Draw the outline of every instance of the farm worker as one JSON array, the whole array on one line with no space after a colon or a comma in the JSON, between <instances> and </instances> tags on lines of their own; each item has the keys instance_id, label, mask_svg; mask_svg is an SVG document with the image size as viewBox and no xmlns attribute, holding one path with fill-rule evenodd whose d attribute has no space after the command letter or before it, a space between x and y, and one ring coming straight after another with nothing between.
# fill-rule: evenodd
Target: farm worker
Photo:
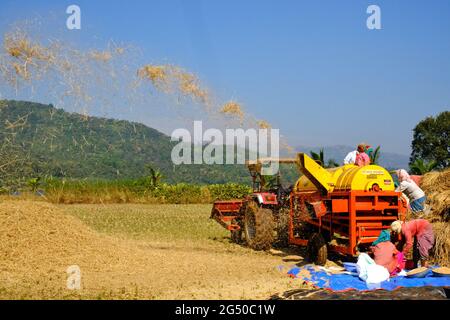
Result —
<instances>
[{"instance_id":1,"label":"farm worker","mask_svg":"<svg viewBox=\"0 0 450 320\"><path fill-rule=\"evenodd\" d=\"M390 230L386 229L381 232L379 236L372 244L370 248L376 264L384 266L389 272L391 276L395 275L405 268L406 261L403 253L398 251L395 246L391 241L391 235Z\"/></svg>"},{"instance_id":2,"label":"farm worker","mask_svg":"<svg viewBox=\"0 0 450 320\"><path fill-rule=\"evenodd\" d=\"M357 153L355 161L355 165L362 167L363 166L368 165L370 164L370 160L369 156L365 153L365 146L364 144L360 144L357 149L358 153Z\"/></svg>"},{"instance_id":3,"label":"farm worker","mask_svg":"<svg viewBox=\"0 0 450 320\"><path fill-rule=\"evenodd\" d=\"M395 246L392 242L388 240L389 241L383 241L378 243L370 248L374 257L374 260L377 265L380 265L386 268L391 276L394 276L405 268L405 263L406 261L403 253L398 251Z\"/></svg>"},{"instance_id":4,"label":"farm worker","mask_svg":"<svg viewBox=\"0 0 450 320\"><path fill-rule=\"evenodd\" d=\"M428 267L428 263L429 253L434 244L434 235L431 223L424 219L417 219L406 222L394 221L391 225L391 231L397 234L401 234L405 242L402 251L405 256L412 247L413 247L414 243L414 236L417 240L417 245L420 256L421 266Z\"/></svg>"},{"instance_id":5,"label":"farm worker","mask_svg":"<svg viewBox=\"0 0 450 320\"><path fill-rule=\"evenodd\" d=\"M399 185L396 190L401 192L405 194L409 198L411 210L414 212L424 211L424 203L426 199L424 191L412 180L408 173L403 169L401 169L396 171L399 181Z\"/></svg>"},{"instance_id":6,"label":"farm worker","mask_svg":"<svg viewBox=\"0 0 450 320\"><path fill-rule=\"evenodd\" d=\"M389 230L385 229L386 230L382 230L379 236L372 244L372 246L376 246L377 244L382 242L391 241L391 235Z\"/></svg>"},{"instance_id":7,"label":"farm worker","mask_svg":"<svg viewBox=\"0 0 450 320\"><path fill-rule=\"evenodd\" d=\"M348 153L344 159L344 165L351 164L355 164L356 158L359 152L358 153L358 148L359 146L363 146L364 149L366 144L362 143L357 147L357 149Z\"/></svg>"},{"instance_id":8,"label":"farm worker","mask_svg":"<svg viewBox=\"0 0 450 320\"><path fill-rule=\"evenodd\" d=\"M350 164L354 164L358 153L358 151L356 150L349 152L344 159L344 165Z\"/></svg>"}]
</instances>

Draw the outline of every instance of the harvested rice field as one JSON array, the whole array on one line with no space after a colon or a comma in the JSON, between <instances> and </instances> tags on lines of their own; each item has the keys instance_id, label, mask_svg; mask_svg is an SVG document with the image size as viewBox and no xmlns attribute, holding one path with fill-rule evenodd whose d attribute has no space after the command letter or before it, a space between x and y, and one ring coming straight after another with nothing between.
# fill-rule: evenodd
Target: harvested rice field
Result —
<instances>
[{"instance_id":1,"label":"harvested rice field","mask_svg":"<svg viewBox=\"0 0 450 320\"><path fill-rule=\"evenodd\" d=\"M296 297L303 297L303 293L312 289L300 279L292 279L285 274L291 267L305 264L302 248L292 247L281 250L257 251L232 243L228 232L210 218L211 204L53 204L42 201L6 199L0 202L0 299L267 299L271 297L288 298L282 295L287 292L295 292ZM429 206L434 209L427 214L432 217L436 241L432 255L433 261L444 267L448 265L448 222L446 218L448 207ZM67 269L76 265L81 275L78 289L69 289L73 275ZM427 189L430 205L440 193ZM434 175L424 175L425 184L431 178L441 177ZM309 279L312 275L302 274L302 279ZM449 175L447 170L440 175ZM329 260L327 267L334 263Z\"/></svg>"},{"instance_id":2,"label":"harvested rice field","mask_svg":"<svg viewBox=\"0 0 450 320\"><path fill-rule=\"evenodd\" d=\"M0 204L0 299L186 299L266 299L273 295L288 290L302 288L302 282L285 276L287 268L303 260L300 256L289 257L285 252L257 252L230 242L227 232L215 222L209 219L210 205L63 205L57 206L43 202L21 201L5 201ZM72 265L79 266L81 273L81 288L77 290L67 290L67 268Z\"/></svg>"}]
</instances>

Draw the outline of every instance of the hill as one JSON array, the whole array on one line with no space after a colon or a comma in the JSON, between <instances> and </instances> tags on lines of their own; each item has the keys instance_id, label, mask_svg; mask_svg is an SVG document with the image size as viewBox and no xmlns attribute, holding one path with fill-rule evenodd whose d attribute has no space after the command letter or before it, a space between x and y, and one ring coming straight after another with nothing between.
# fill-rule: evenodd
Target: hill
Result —
<instances>
[{"instance_id":1,"label":"hill","mask_svg":"<svg viewBox=\"0 0 450 320\"><path fill-rule=\"evenodd\" d=\"M87 178L110 179L131 179L141 177L147 173L145 167L149 165L160 170L165 182L174 183L180 182L202 184L235 182L249 184L251 180L245 165L173 165L171 158L171 151L176 142L172 142L168 136L154 129L135 122L87 116L76 113L70 113L49 105L23 101L3 100L0 104L0 138L1 144L0 153L3 163L0 167L0 183L9 171L15 171L16 175L28 178L38 176L47 176L83 179ZM407 168L408 156L382 152L380 163L388 168ZM353 149L349 146L325 146L325 156L340 161ZM286 180L293 181L297 175L296 169L292 167L281 171ZM319 147L297 147L300 152L318 151ZM10 170L5 170L5 157L10 157L15 153L15 157L10 163Z\"/></svg>"},{"instance_id":2,"label":"hill","mask_svg":"<svg viewBox=\"0 0 450 320\"><path fill-rule=\"evenodd\" d=\"M150 165L160 170L166 182L172 183L176 182L197 183L202 184L231 182L250 183L249 175L244 165L173 165L171 159L171 151L176 142L171 142L170 137L154 129L139 123L126 121L87 116L58 109L50 105L21 101L3 100L0 109L0 137L3 147L8 144L8 151L16 149L20 151L20 158L26 158L30 160L20 162L20 166L27 166L27 170L23 169L21 175L29 175L78 178L97 178L106 179L143 177L146 165Z\"/></svg>"}]
</instances>

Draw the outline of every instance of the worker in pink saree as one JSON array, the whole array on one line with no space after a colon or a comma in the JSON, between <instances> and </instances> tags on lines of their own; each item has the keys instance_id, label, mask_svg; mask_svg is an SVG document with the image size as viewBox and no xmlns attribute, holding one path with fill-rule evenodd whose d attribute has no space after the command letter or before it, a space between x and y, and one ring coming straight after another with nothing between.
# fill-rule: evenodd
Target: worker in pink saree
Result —
<instances>
[{"instance_id":1,"label":"worker in pink saree","mask_svg":"<svg viewBox=\"0 0 450 320\"><path fill-rule=\"evenodd\" d=\"M417 240L417 245L420 256L421 266L428 267L429 253L433 246L435 238L433 232L431 223L424 219L417 219L406 222L399 221L394 221L391 225L391 230L397 234L401 234L405 241L405 245L403 247L402 252L406 255L413 246L415 237Z\"/></svg>"},{"instance_id":2,"label":"worker in pink saree","mask_svg":"<svg viewBox=\"0 0 450 320\"><path fill-rule=\"evenodd\" d=\"M359 146L358 144L357 150L358 152L355 159L355 165L362 167L363 166L370 165L370 160L369 156L365 153L365 146L364 144L360 144Z\"/></svg>"},{"instance_id":3,"label":"worker in pink saree","mask_svg":"<svg viewBox=\"0 0 450 320\"><path fill-rule=\"evenodd\" d=\"M405 268L405 258L402 252L398 251L395 246L391 241L385 241L377 244L371 247L375 263L378 265L384 266L388 271L390 273L391 277L395 275Z\"/></svg>"}]
</instances>

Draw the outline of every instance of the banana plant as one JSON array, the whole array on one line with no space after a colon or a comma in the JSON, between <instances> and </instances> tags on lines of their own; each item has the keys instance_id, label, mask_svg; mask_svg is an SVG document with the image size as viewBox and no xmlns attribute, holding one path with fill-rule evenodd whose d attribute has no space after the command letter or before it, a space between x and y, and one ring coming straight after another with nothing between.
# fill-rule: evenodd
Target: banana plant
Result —
<instances>
[{"instance_id":1,"label":"banana plant","mask_svg":"<svg viewBox=\"0 0 450 320\"><path fill-rule=\"evenodd\" d=\"M41 178L39 177L35 177L37 178L32 178L27 181L27 184L33 192L36 192L38 188L40 185Z\"/></svg>"},{"instance_id":2,"label":"banana plant","mask_svg":"<svg viewBox=\"0 0 450 320\"><path fill-rule=\"evenodd\" d=\"M426 173L431 171L437 167L437 162L435 161L426 162L421 159L417 159L412 163L410 165L410 170L412 174L419 175L423 175Z\"/></svg>"},{"instance_id":3,"label":"banana plant","mask_svg":"<svg viewBox=\"0 0 450 320\"><path fill-rule=\"evenodd\" d=\"M159 170L158 169L154 169L151 165L148 165L146 166L149 172L150 183L152 187L157 188L159 185L163 177L163 176Z\"/></svg>"},{"instance_id":4,"label":"banana plant","mask_svg":"<svg viewBox=\"0 0 450 320\"><path fill-rule=\"evenodd\" d=\"M377 146L373 151L369 153L369 156L371 164L379 165L380 150L380 146Z\"/></svg>"}]
</instances>

